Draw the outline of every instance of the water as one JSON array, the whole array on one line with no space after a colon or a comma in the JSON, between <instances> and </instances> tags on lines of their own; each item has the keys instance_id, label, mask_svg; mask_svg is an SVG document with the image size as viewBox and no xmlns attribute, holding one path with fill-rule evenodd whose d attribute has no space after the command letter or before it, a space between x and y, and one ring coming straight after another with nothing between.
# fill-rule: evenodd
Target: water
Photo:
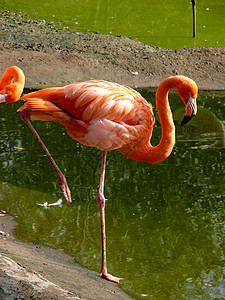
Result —
<instances>
[{"instance_id":1,"label":"water","mask_svg":"<svg viewBox=\"0 0 225 300\"><path fill-rule=\"evenodd\" d=\"M169 94L176 124L176 144L170 157L159 164L153 165L132 161L116 151L108 153L106 176L105 195L108 200L106 206L106 223L108 255L108 269L113 275L123 277L120 287L136 299L225 299L225 246L224 242L225 226L225 187L224 182L225 166L224 135L225 113L225 96L207 95L201 94L198 99L199 112L195 118L182 128L179 124L183 115L183 105L176 94ZM101 261L100 223L97 197L101 158L101 153L96 149L83 146L71 139L66 133L65 129L59 124L35 121L34 125L67 178L71 191L73 200L72 204L62 203L61 207L56 206L46 209L36 204L45 202L52 203L63 197L56 183L56 177L51 166L37 143L21 120L16 110L22 104L16 103L10 105L2 104L0 118L0 207L12 213L20 221L15 233L23 240L63 249L75 258L81 265L99 272ZM156 126L154 130L153 143L158 144L160 133L160 125L156 114ZM154 107L154 92L142 91L145 97L151 101ZM21 147L25 150L13 147Z\"/></svg>"},{"instance_id":2,"label":"water","mask_svg":"<svg viewBox=\"0 0 225 300\"><path fill-rule=\"evenodd\" d=\"M110 0L106 1L102 0L90 0L62 1L52 0L44 1L40 0L32 1L25 0L21 1L17 0L12 1L2 0L0 4L0 10L9 10L13 12L18 10L24 13L28 14L29 18L45 20L49 22L58 22L58 26L72 29L84 32L97 32L115 35L135 36L139 41L150 45L174 49L186 47L198 47L202 46L209 47L225 47L225 2L221 0L205 0L197 1L197 33L196 38L192 37L193 30L192 11L191 1L187 0L160 0L156 1L152 0L121 0Z\"/></svg>"}]
</instances>

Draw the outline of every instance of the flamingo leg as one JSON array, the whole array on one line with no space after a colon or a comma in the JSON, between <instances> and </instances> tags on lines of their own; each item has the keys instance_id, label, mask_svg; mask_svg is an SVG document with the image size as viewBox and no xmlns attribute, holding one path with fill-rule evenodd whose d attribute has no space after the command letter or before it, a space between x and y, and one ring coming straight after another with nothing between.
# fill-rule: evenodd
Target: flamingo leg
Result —
<instances>
[{"instance_id":1,"label":"flamingo leg","mask_svg":"<svg viewBox=\"0 0 225 300\"><path fill-rule=\"evenodd\" d=\"M21 111L21 118L28 127L38 142L45 153L47 157L52 165L57 175L58 180L57 181L64 196L66 201L70 203L72 202L71 197L70 191L68 186L67 183L65 176L64 176L52 157L47 148L41 139L37 132L32 125L29 119L29 111L25 109Z\"/></svg>"},{"instance_id":2,"label":"flamingo leg","mask_svg":"<svg viewBox=\"0 0 225 300\"><path fill-rule=\"evenodd\" d=\"M107 273L106 258L106 243L105 224L105 202L106 200L103 193L104 193L104 180L105 174L106 156L107 152L103 150L102 155L101 171L100 178L99 189L98 198L98 202L100 210L101 228L102 251L102 263L100 277L101 277L110 281L117 283L124 278L119 278Z\"/></svg>"}]
</instances>

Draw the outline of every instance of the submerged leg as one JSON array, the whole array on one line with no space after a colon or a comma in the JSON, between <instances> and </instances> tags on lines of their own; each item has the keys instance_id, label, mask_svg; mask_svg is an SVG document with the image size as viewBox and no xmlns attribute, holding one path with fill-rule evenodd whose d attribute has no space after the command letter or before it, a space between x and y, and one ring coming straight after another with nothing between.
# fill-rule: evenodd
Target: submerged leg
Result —
<instances>
[{"instance_id":1,"label":"submerged leg","mask_svg":"<svg viewBox=\"0 0 225 300\"><path fill-rule=\"evenodd\" d=\"M25 123L28 127L38 142L45 153L50 162L55 170L55 171L57 175L58 179L57 181L64 196L66 201L70 203L71 201L72 203L70 191L68 187L67 182L65 177L60 170L49 152L47 148L34 128L31 123L29 119L29 111L25 109L21 111L21 118Z\"/></svg>"},{"instance_id":2,"label":"submerged leg","mask_svg":"<svg viewBox=\"0 0 225 300\"><path fill-rule=\"evenodd\" d=\"M103 193L104 191L104 179L105 173L106 155L107 151L103 151L102 154L102 158L101 171L99 187L98 200L100 210L101 228L102 249L102 264L100 276L101 277L113 282L119 283L119 281L124 278L119 278L107 273L106 258L106 244L105 225L105 198Z\"/></svg>"}]
</instances>

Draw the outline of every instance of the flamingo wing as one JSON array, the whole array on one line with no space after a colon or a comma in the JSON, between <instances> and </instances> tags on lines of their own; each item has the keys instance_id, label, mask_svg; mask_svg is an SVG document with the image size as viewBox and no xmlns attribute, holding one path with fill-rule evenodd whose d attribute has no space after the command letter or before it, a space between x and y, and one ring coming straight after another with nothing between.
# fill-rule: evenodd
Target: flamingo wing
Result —
<instances>
[{"instance_id":1,"label":"flamingo wing","mask_svg":"<svg viewBox=\"0 0 225 300\"><path fill-rule=\"evenodd\" d=\"M61 88L54 88L46 89L28 94L21 98L27 101L20 110L27 108L31 111L32 119L46 120L59 122L67 128L69 135L83 144L95 147L104 151L122 148L126 143L137 142L141 138L146 130L146 125L149 131L151 131L154 121L151 107L139 93L130 88L106 81L88 81L69 85ZM54 120L52 114L59 116ZM82 134L80 134L80 125L82 128ZM42 102L37 99L41 98Z\"/></svg>"}]
</instances>

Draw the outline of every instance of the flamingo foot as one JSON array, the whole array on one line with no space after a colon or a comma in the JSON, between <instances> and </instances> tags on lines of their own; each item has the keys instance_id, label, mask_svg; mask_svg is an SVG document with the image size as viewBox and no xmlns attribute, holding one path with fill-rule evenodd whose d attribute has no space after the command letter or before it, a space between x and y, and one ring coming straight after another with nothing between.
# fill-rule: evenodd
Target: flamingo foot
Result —
<instances>
[{"instance_id":1,"label":"flamingo foot","mask_svg":"<svg viewBox=\"0 0 225 300\"><path fill-rule=\"evenodd\" d=\"M100 277L110 281L112 282L119 283L120 280L123 280L123 278L116 277L112 275L107 273L108 272L104 273L102 272L100 275Z\"/></svg>"},{"instance_id":2,"label":"flamingo foot","mask_svg":"<svg viewBox=\"0 0 225 300\"><path fill-rule=\"evenodd\" d=\"M70 190L67 183L66 179L64 175L58 173L57 176L58 174L58 179L57 181L59 185L65 199L68 203L71 203L72 202Z\"/></svg>"}]
</instances>

